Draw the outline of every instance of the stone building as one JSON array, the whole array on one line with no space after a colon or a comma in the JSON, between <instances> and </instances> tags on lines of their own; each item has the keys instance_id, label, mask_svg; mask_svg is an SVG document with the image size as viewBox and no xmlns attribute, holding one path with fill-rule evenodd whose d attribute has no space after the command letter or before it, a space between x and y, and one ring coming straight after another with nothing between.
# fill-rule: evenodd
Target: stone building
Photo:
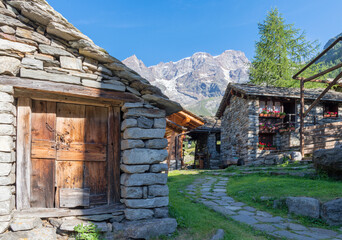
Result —
<instances>
[{"instance_id":1,"label":"stone building","mask_svg":"<svg viewBox=\"0 0 342 240\"><path fill-rule=\"evenodd\" d=\"M183 146L183 142L185 137L188 132L201 126L204 124L204 120L191 112L186 110L181 111L173 114L167 117L166 136L168 142L168 146L167 148L168 152L168 156L166 162L168 166L169 170L181 169L184 165Z\"/></svg>"},{"instance_id":2,"label":"stone building","mask_svg":"<svg viewBox=\"0 0 342 240\"><path fill-rule=\"evenodd\" d=\"M195 155L194 164L196 168L205 169L217 169L226 165L221 161L220 152L221 124L221 120L216 119L212 117L203 117L205 123L204 125L190 131L187 135L191 137L191 140L193 140L196 142L195 151Z\"/></svg>"},{"instance_id":3,"label":"stone building","mask_svg":"<svg viewBox=\"0 0 342 240\"><path fill-rule=\"evenodd\" d=\"M229 163L227 164L236 164L239 159L248 165L252 165L273 164L282 163L286 154L299 149L299 119L298 114L300 109L299 96L300 96L299 89L291 88L267 87L248 84L238 84L230 83L227 88L216 115L222 120L221 129L221 160ZM323 98L318 105L312 109L305 119L305 127L330 123L337 122L342 120L342 93L333 91L329 91ZM307 109L310 105L319 95L323 91L320 89L305 89L305 108Z\"/></svg>"},{"instance_id":4,"label":"stone building","mask_svg":"<svg viewBox=\"0 0 342 240\"><path fill-rule=\"evenodd\" d=\"M94 222L105 235L106 239L123 238L146 238L175 231L176 220L168 217L168 199L167 175L163 172L165 165L160 163L166 159L167 155L165 136L166 116L182 110L180 105L170 100L158 89L95 44L78 30L43 0L0 0L0 235L0 239L67 239L74 226L81 223Z\"/></svg>"}]
</instances>

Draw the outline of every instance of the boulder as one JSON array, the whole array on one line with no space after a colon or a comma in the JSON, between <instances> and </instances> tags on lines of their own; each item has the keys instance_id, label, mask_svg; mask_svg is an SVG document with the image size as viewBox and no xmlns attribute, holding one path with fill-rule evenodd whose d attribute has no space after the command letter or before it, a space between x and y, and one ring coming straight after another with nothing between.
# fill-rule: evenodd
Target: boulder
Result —
<instances>
[{"instance_id":1,"label":"boulder","mask_svg":"<svg viewBox=\"0 0 342 240\"><path fill-rule=\"evenodd\" d=\"M169 202L169 198L167 197L155 197L157 198L141 199L125 199L124 201L125 205L129 208L156 208L168 206Z\"/></svg>"},{"instance_id":2,"label":"boulder","mask_svg":"<svg viewBox=\"0 0 342 240\"><path fill-rule=\"evenodd\" d=\"M82 69L82 60L74 57L62 56L60 56L60 59L61 67L66 69L77 70L81 71Z\"/></svg>"},{"instance_id":3,"label":"boulder","mask_svg":"<svg viewBox=\"0 0 342 240\"><path fill-rule=\"evenodd\" d=\"M219 240L224 239L224 230L222 229L218 229L216 233L214 233L216 234L212 236L211 240Z\"/></svg>"},{"instance_id":4,"label":"boulder","mask_svg":"<svg viewBox=\"0 0 342 240\"><path fill-rule=\"evenodd\" d=\"M131 220L138 220L152 218L154 211L149 209L131 209L129 208L125 210L125 213L126 219Z\"/></svg>"},{"instance_id":5,"label":"boulder","mask_svg":"<svg viewBox=\"0 0 342 240\"><path fill-rule=\"evenodd\" d=\"M142 198L143 194L143 188L141 187L128 187L122 186L121 189L121 197L124 198L131 198L135 199L138 198Z\"/></svg>"},{"instance_id":6,"label":"boulder","mask_svg":"<svg viewBox=\"0 0 342 240\"><path fill-rule=\"evenodd\" d=\"M17 26L16 33L17 36L32 40L39 43L50 45L51 41L43 35L37 32L25 29L18 27Z\"/></svg>"},{"instance_id":7,"label":"boulder","mask_svg":"<svg viewBox=\"0 0 342 240\"><path fill-rule=\"evenodd\" d=\"M36 69L43 70L43 61L34 59L32 58L30 58L26 57L22 59L22 66L24 66L26 68Z\"/></svg>"},{"instance_id":8,"label":"boulder","mask_svg":"<svg viewBox=\"0 0 342 240\"><path fill-rule=\"evenodd\" d=\"M168 207L162 207L160 208L155 208L154 211L154 217L159 218L167 218L169 213L169 211Z\"/></svg>"},{"instance_id":9,"label":"boulder","mask_svg":"<svg viewBox=\"0 0 342 240\"><path fill-rule=\"evenodd\" d=\"M76 218L71 217L63 220L62 224L60 226L60 230L65 231L73 232L74 231L74 227L80 224L86 225L90 225L92 223L90 222L81 220ZM96 225L101 232L106 232L110 230L106 222L95 222L92 224Z\"/></svg>"},{"instance_id":10,"label":"boulder","mask_svg":"<svg viewBox=\"0 0 342 240\"><path fill-rule=\"evenodd\" d=\"M12 57L1 56L0 59L0 74L3 74L13 76L17 76L15 75L19 72L20 64L20 60L17 59Z\"/></svg>"},{"instance_id":11,"label":"boulder","mask_svg":"<svg viewBox=\"0 0 342 240\"><path fill-rule=\"evenodd\" d=\"M40 218L16 218L18 219L14 219L10 224L10 227L12 231L16 232L17 231L21 231L30 230L34 228L37 228L42 226L42 222Z\"/></svg>"},{"instance_id":12,"label":"boulder","mask_svg":"<svg viewBox=\"0 0 342 240\"><path fill-rule=\"evenodd\" d=\"M147 94L142 96L146 101L153 103L153 105L154 105L163 109L165 109L166 112L168 116L172 114L173 113L183 110L182 106L178 103L174 101L172 101L166 98L160 96L149 94Z\"/></svg>"},{"instance_id":13,"label":"boulder","mask_svg":"<svg viewBox=\"0 0 342 240\"><path fill-rule=\"evenodd\" d=\"M139 117L137 120L139 129L140 128L145 128L147 129L152 128L152 127L154 123L153 119L151 119L141 116L143 117Z\"/></svg>"},{"instance_id":14,"label":"boulder","mask_svg":"<svg viewBox=\"0 0 342 240\"><path fill-rule=\"evenodd\" d=\"M339 199L332 200L322 204L321 217L330 225L342 225L342 198L337 198Z\"/></svg>"},{"instance_id":15,"label":"boulder","mask_svg":"<svg viewBox=\"0 0 342 240\"><path fill-rule=\"evenodd\" d=\"M168 165L165 163L161 163L163 164L153 164L151 167L150 171L153 172L158 173L163 171L167 171L168 169Z\"/></svg>"},{"instance_id":16,"label":"boulder","mask_svg":"<svg viewBox=\"0 0 342 240\"><path fill-rule=\"evenodd\" d=\"M152 219L136 221L131 221L126 223L126 224L119 226L122 230L122 234L124 234L126 238L141 239L148 239L160 236L161 235L167 235L172 233L176 230L177 226L177 223L175 219L171 218L164 218L160 219Z\"/></svg>"},{"instance_id":17,"label":"boulder","mask_svg":"<svg viewBox=\"0 0 342 240\"><path fill-rule=\"evenodd\" d=\"M3 215L7 215L11 213L15 205L15 202L13 197L11 200L4 201L0 202L0 216Z\"/></svg>"},{"instance_id":18,"label":"boulder","mask_svg":"<svg viewBox=\"0 0 342 240\"><path fill-rule=\"evenodd\" d=\"M121 164L120 168L123 172L128 173L142 173L147 171L148 169L149 171L150 165L129 165Z\"/></svg>"},{"instance_id":19,"label":"boulder","mask_svg":"<svg viewBox=\"0 0 342 240\"><path fill-rule=\"evenodd\" d=\"M123 153L122 160L124 164L134 165L134 164L138 165L143 164L149 164L158 163L164 161L168 155L168 154L167 150L160 150L148 149L138 148L140 149L135 149L125 150Z\"/></svg>"},{"instance_id":20,"label":"boulder","mask_svg":"<svg viewBox=\"0 0 342 240\"><path fill-rule=\"evenodd\" d=\"M165 129L166 127L166 119L164 118L155 118L154 121L154 126L152 127L156 128L160 128Z\"/></svg>"},{"instance_id":21,"label":"boulder","mask_svg":"<svg viewBox=\"0 0 342 240\"><path fill-rule=\"evenodd\" d=\"M167 130L163 129L151 129L133 128L129 128L125 130L123 136L124 139L153 139L157 138L161 139L164 138L165 132Z\"/></svg>"},{"instance_id":22,"label":"boulder","mask_svg":"<svg viewBox=\"0 0 342 240\"><path fill-rule=\"evenodd\" d=\"M2 163L6 162L4 163L10 163L15 161L15 156L14 152L0 152L0 162Z\"/></svg>"},{"instance_id":23,"label":"boulder","mask_svg":"<svg viewBox=\"0 0 342 240\"><path fill-rule=\"evenodd\" d=\"M58 74L45 72L45 71L21 68L20 71L20 76L24 78L30 78L34 79L51 81L64 83L77 84L81 84L80 77L77 77L69 75Z\"/></svg>"},{"instance_id":24,"label":"boulder","mask_svg":"<svg viewBox=\"0 0 342 240\"><path fill-rule=\"evenodd\" d=\"M98 222L100 222L108 220L113 218L113 215L111 214L100 214L102 215L97 215L83 216L79 216L76 218L83 220Z\"/></svg>"},{"instance_id":25,"label":"boulder","mask_svg":"<svg viewBox=\"0 0 342 240\"><path fill-rule=\"evenodd\" d=\"M43 44L40 44L39 47L40 52L48 55L52 55L56 57L65 56L73 57L73 55L69 52L65 50L60 48L47 45Z\"/></svg>"},{"instance_id":26,"label":"boulder","mask_svg":"<svg viewBox=\"0 0 342 240\"><path fill-rule=\"evenodd\" d=\"M122 140L121 143L121 150L123 150L135 148L143 148L145 145L143 141L141 140Z\"/></svg>"},{"instance_id":27,"label":"boulder","mask_svg":"<svg viewBox=\"0 0 342 240\"><path fill-rule=\"evenodd\" d=\"M313 154L313 160L315 168L319 171L323 171L327 173L329 177L335 178L341 180L342 180L342 153L341 148L334 148L332 149L324 149L316 150Z\"/></svg>"},{"instance_id":28,"label":"boulder","mask_svg":"<svg viewBox=\"0 0 342 240\"><path fill-rule=\"evenodd\" d=\"M148 187L148 196L151 197L164 196L168 196L169 194L169 190L167 185L152 185Z\"/></svg>"},{"instance_id":29,"label":"boulder","mask_svg":"<svg viewBox=\"0 0 342 240\"><path fill-rule=\"evenodd\" d=\"M302 160L302 156L300 152L293 151L295 152L291 152L291 160L294 161L301 161Z\"/></svg>"},{"instance_id":30,"label":"boulder","mask_svg":"<svg viewBox=\"0 0 342 240\"><path fill-rule=\"evenodd\" d=\"M8 176L10 174L12 167L12 163L0 163L0 176Z\"/></svg>"},{"instance_id":31,"label":"boulder","mask_svg":"<svg viewBox=\"0 0 342 240\"><path fill-rule=\"evenodd\" d=\"M0 151L7 152L11 152L11 151L14 147L13 138L9 136L0 136Z\"/></svg>"},{"instance_id":32,"label":"boulder","mask_svg":"<svg viewBox=\"0 0 342 240\"><path fill-rule=\"evenodd\" d=\"M126 102L122 107L122 111L125 112L129 111L128 110L128 109L133 108L142 108L144 106L143 102L139 102L133 103Z\"/></svg>"},{"instance_id":33,"label":"boulder","mask_svg":"<svg viewBox=\"0 0 342 240\"><path fill-rule=\"evenodd\" d=\"M124 119L131 117L139 117L141 116L151 118L161 118L165 117L165 112L164 110L156 109L138 108L129 108L124 114Z\"/></svg>"},{"instance_id":34,"label":"boulder","mask_svg":"<svg viewBox=\"0 0 342 240\"><path fill-rule=\"evenodd\" d=\"M87 38L87 37L78 31L77 31L69 26L65 26L59 23L55 22L50 22L47 26L47 27L46 31L51 34L57 36L61 38L69 41L76 40L83 38Z\"/></svg>"},{"instance_id":35,"label":"boulder","mask_svg":"<svg viewBox=\"0 0 342 240\"><path fill-rule=\"evenodd\" d=\"M290 197L286 198L286 204L288 207L289 212L298 215L306 216L314 218L319 218L320 214L320 204L319 200L313 198L305 197Z\"/></svg>"},{"instance_id":36,"label":"boulder","mask_svg":"<svg viewBox=\"0 0 342 240\"><path fill-rule=\"evenodd\" d=\"M95 80L82 79L82 85L89 87L105 89L107 89L115 91L121 91L121 92L125 91L126 88L125 85L120 82L116 81L117 82L107 83L99 82ZM88 76L90 76L89 73ZM80 75L82 74L77 74ZM75 75L74 73L73 75Z\"/></svg>"},{"instance_id":37,"label":"boulder","mask_svg":"<svg viewBox=\"0 0 342 240\"><path fill-rule=\"evenodd\" d=\"M163 139L153 139L146 141L146 146L147 148L160 149L166 148L168 144L168 140L165 138Z\"/></svg>"},{"instance_id":38,"label":"boulder","mask_svg":"<svg viewBox=\"0 0 342 240\"><path fill-rule=\"evenodd\" d=\"M38 228L30 231L24 231L12 232L8 232L0 236L0 239L3 240L16 240L20 239L37 240L57 240L56 231L54 228Z\"/></svg>"},{"instance_id":39,"label":"boulder","mask_svg":"<svg viewBox=\"0 0 342 240\"><path fill-rule=\"evenodd\" d=\"M136 127L138 124L136 119L126 119L122 122L121 126L121 130L123 131L127 128Z\"/></svg>"},{"instance_id":40,"label":"boulder","mask_svg":"<svg viewBox=\"0 0 342 240\"><path fill-rule=\"evenodd\" d=\"M167 180L167 174L161 173L147 173L133 174L129 174L125 173L121 175L121 177L120 181L122 185L129 186L140 186L147 185L162 184L166 184Z\"/></svg>"}]
</instances>

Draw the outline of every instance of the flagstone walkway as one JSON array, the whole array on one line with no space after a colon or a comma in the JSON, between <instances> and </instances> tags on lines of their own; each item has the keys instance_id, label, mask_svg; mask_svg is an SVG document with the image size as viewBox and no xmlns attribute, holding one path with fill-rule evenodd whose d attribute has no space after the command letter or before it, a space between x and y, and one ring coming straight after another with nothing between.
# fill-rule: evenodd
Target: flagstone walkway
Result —
<instances>
[{"instance_id":1,"label":"flagstone walkway","mask_svg":"<svg viewBox=\"0 0 342 240\"><path fill-rule=\"evenodd\" d=\"M296 223L289 218L283 218L278 216L274 216L266 212L260 211L241 202L237 202L226 194L226 185L230 178L224 177L209 177L211 176L195 180L191 185L187 186L186 191L188 194L192 195L195 200L220 213L239 222L244 223L254 228L254 229L262 231L269 235L279 238L293 239L298 240L315 240L319 239L340 240L342 239L342 232L334 231L325 229L308 227ZM195 197L199 191L200 195L200 198Z\"/></svg>"}]
</instances>

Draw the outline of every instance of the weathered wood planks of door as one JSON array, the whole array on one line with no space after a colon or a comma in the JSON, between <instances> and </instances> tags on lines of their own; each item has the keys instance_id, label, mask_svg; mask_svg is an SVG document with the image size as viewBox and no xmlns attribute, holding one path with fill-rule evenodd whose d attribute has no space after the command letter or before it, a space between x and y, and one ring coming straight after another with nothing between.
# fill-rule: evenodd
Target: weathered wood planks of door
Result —
<instances>
[{"instance_id":1,"label":"weathered wood planks of door","mask_svg":"<svg viewBox=\"0 0 342 240\"><path fill-rule=\"evenodd\" d=\"M39 207L54 208L54 189L56 150L55 138L56 114L56 103L43 101L32 101L32 123L31 130L32 140L31 149L32 147L31 156L31 163L32 167L31 180L31 196L30 203L31 207Z\"/></svg>"},{"instance_id":2,"label":"weathered wood planks of door","mask_svg":"<svg viewBox=\"0 0 342 240\"><path fill-rule=\"evenodd\" d=\"M32 127L31 131L32 139L31 162L32 166L30 207L52 208L57 207L73 207L95 205L100 205L118 202L120 197L119 187L120 167L120 109L116 107L104 107L50 102L36 100L32 102ZM78 200L75 199L82 195L82 199Z\"/></svg>"},{"instance_id":3,"label":"weathered wood planks of door","mask_svg":"<svg viewBox=\"0 0 342 240\"><path fill-rule=\"evenodd\" d=\"M108 109L103 107L87 106L82 105L57 103L57 144L59 147L57 151L57 176L56 203L61 202L59 191L64 188L77 189L90 189L89 204L107 204L107 160L107 135Z\"/></svg>"}]
</instances>

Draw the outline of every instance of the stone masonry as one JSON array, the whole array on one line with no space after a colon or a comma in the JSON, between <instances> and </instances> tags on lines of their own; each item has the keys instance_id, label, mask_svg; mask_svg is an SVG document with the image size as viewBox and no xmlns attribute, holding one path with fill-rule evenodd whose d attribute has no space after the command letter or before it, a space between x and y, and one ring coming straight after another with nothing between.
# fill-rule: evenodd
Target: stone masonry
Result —
<instances>
[{"instance_id":1,"label":"stone masonry","mask_svg":"<svg viewBox=\"0 0 342 240\"><path fill-rule=\"evenodd\" d=\"M11 213L15 206L15 167L16 169L15 160L15 146L16 124L16 109L14 105L13 88L10 86L4 86L0 85L0 154L0 214L0 233L2 233L8 228L11 217Z\"/></svg>"},{"instance_id":2,"label":"stone masonry","mask_svg":"<svg viewBox=\"0 0 342 240\"><path fill-rule=\"evenodd\" d=\"M14 218L16 191L16 111L17 101L14 97L15 88L0 83L0 221L0 239L18 239L23 238L39 240L66 239L75 226L81 223L86 224L90 221L96 224L105 235L105 239L122 238L147 238L154 237L160 234L168 234L175 231L177 224L175 219L168 218L168 200L167 175L163 172L168 169L162 162L167 156L165 133L165 116L181 110L181 106L170 100L157 88L96 45L43 0L0 0L0 75L6 76L6 79L24 79L31 82L40 82L61 83L67 86L80 86L110 91L114 94L125 92L134 95L138 100L134 103L125 102L122 107L123 119L121 126L122 133L121 142L121 204L118 209L113 209L113 213L85 216L75 216L56 218Z\"/></svg>"},{"instance_id":3,"label":"stone masonry","mask_svg":"<svg viewBox=\"0 0 342 240\"><path fill-rule=\"evenodd\" d=\"M299 147L299 117L296 117L296 132L286 132L281 134L277 133L274 138L274 144L278 146L281 151L286 153L285 154L281 153L281 154L271 150L262 150L258 149L259 137L259 99L256 97L248 97L247 99L240 97L232 96L230 103L226 108L222 115L221 152L221 161L226 162L229 164L236 164L238 159L243 159L247 165L270 165L283 163L284 157L289 156L292 151L298 151ZM335 122L338 122L342 120L342 105L340 102L338 106L340 115L336 118L323 118L323 111L324 107L322 103L315 106L306 118L304 122L305 126L309 126ZM309 107L312 101L305 101L305 110ZM296 113L299 112L300 106L298 102L296 102Z\"/></svg>"}]
</instances>

